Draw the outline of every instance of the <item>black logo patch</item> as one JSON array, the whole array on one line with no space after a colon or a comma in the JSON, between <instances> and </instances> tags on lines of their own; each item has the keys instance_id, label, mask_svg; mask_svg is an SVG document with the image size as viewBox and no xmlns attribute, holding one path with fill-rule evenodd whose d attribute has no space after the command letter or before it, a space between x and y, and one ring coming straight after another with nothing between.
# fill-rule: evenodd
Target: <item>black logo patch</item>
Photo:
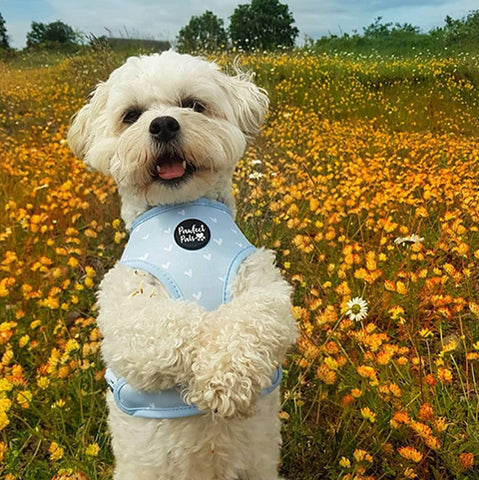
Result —
<instances>
[{"instance_id":1,"label":"black logo patch","mask_svg":"<svg viewBox=\"0 0 479 480\"><path fill-rule=\"evenodd\" d=\"M174 234L174 238L178 246L187 250L198 250L206 246L209 242L211 237L211 233L209 228L203 221L195 219L188 219L181 222L175 229Z\"/></svg>"}]
</instances>

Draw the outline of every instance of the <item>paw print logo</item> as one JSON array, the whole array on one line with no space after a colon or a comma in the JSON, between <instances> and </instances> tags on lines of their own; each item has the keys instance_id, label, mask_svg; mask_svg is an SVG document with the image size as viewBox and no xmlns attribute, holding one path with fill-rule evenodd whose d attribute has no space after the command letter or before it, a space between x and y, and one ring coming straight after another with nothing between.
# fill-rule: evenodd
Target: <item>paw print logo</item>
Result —
<instances>
[{"instance_id":1,"label":"paw print logo","mask_svg":"<svg viewBox=\"0 0 479 480\"><path fill-rule=\"evenodd\" d=\"M204 232L198 232L196 235L196 240L200 242L201 242L205 241L206 237Z\"/></svg>"}]
</instances>

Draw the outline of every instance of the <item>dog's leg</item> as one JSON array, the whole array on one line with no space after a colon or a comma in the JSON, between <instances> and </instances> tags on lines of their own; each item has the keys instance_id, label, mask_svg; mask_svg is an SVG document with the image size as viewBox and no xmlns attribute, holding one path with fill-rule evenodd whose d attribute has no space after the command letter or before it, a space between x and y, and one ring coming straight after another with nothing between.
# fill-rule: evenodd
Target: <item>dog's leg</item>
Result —
<instances>
[{"instance_id":1,"label":"dog's leg","mask_svg":"<svg viewBox=\"0 0 479 480\"><path fill-rule=\"evenodd\" d=\"M210 410L222 417L236 417L249 416L254 413L254 403L263 389L271 385L271 380L275 370L281 363L287 350L297 338L297 326L292 316L290 302L291 288L284 280L274 265L274 257L271 251L259 250L245 260L238 273L233 288L233 296L232 301L205 315L205 332L201 342L196 348L196 361L193 366L193 380L188 398L201 409Z\"/></svg>"},{"instance_id":2,"label":"dog's leg","mask_svg":"<svg viewBox=\"0 0 479 480\"><path fill-rule=\"evenodd\" d=\"M134 464L128 464L120 461L116 466L113 478L113 480L160 480L160 477L158 475L158 468L140 467Z\"/></svg>"},{"instance_id":3,"label":"dog's leg","mask_svg":"<svg viewBox=\"0 0 479 480\"><path fill-rule=\"evenodd\" d=\"M99 294L100 314L98 318L98 324L104 339L102 343L102 354L106 364L119 376L125 377L134 388L147 391L156 391L170 388L177 384L187 383L191 374L191 365L195 340L202 325L203 308L191 302L174 301L159 282L155 281L151 275L137 271L118 264L104 277Z\"/></svg>"},{"instance_id":4,"label":"dog's leg","mask_svg":"<svg viewBox=\"0 0 479 480\"><path fill-rule=\"evenodd\" d=\"M279 480L277 471L280 460L280 448L281 444L280 425L280 420L278 414L280 407L280 395L278 389L258 401L256 415L244 421L248 424L247 434L248 436L248 447L246 468L241 480Z\"/></svg>"}]
</instances>

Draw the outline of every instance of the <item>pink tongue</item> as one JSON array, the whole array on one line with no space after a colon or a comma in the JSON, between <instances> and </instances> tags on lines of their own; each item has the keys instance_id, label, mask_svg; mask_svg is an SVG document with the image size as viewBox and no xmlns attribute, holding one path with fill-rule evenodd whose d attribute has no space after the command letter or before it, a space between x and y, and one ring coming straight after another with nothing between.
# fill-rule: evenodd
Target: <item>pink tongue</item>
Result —
<instances>
[{"instance_id":1,"label":"pink tongue","mask_svg":"<svg viewBox=\"0 0 479 480\"><path fill-rule=\"evenodd\" d=\"M165 180L168 180L182 177L185 173L185 169L182 162L177 162L160 164L162 165L159 168L158 173L159 177Z\"/></svg>"}]
</instances>

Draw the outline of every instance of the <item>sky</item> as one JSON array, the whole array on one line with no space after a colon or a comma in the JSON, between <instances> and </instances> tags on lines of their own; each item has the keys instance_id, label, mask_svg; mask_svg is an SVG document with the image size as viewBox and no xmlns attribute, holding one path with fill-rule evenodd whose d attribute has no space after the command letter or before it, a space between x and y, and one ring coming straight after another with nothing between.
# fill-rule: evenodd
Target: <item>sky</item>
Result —
<instances>
[{"instance_id":1,"label":"sky","mask_svg":"<svg viewBox=\"0 0 479 480\"><path fill-rule=\"evenodd\" d=\"M10 43L14 48L24 48L26 41L26 34L31 28L31 21L49 23L60 20L86 35L90 34L129 38L143 38L159 40L174 40L180 29L188 23L192 16L199 16L208 9L224 20L226 26L237 5L250 3L250 0L0 0L0 12L5 21ZM356 31L360 33L378 17L382 17L381 22L408 23L420 27L422 31L426 32L437 26L443 26L447 15L460 20L473 10L479 9L478 0L280 0L282 4L287 4L294 17L296 26L299 30L298 43L303 43L306 38L317 39L324 35L350 33Z\"/></svg>"}]
</instances>

